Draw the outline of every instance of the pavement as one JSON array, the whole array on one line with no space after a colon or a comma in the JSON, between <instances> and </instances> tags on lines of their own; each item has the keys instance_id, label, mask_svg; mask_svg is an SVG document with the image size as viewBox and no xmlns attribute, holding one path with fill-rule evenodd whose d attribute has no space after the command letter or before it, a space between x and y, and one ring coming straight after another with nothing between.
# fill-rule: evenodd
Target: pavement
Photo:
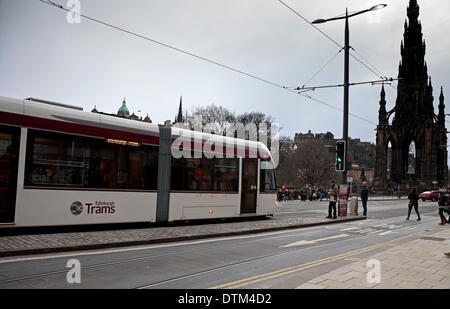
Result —
<instances>
[{"instance_id":1,"label":"pavement","mask_svg":"<svg viewBox=\"0 0 450 309\"><path fill-rule=\"evenodd\" d=\"M450 251L450 230L449 225L433 227L427 235L414 240L408 241L400 245L396 245L382 252L360 259L354 257L355 262L336 269L332 271L314 278L300 285L296 289L415 289L450 289L450 258L443 254ZM375 272L378 267L380 277L376 277Z\"/></svg>"},{"instance_id":2,"label":"pavement","mask_svg":"<svg viewBox=\"0 0 450 309\"><path fill-rule=\"evenodd\" d=\"M306 216L300 213L295 215L267 217L255 219L247 219L201 222L169 224L162 226L151 226L143 228L120 228L116 226L114 229L95 231L73 231L42 233L31 232L19 235L0 236L0 257L61 252L98 249L159 243L174 242L197 239L248 234L306 227L365 219L365 217L352 215L345 217L339 217L335 220L325 218L325 212L310 213Z\"/></svg>"}]
</instances>

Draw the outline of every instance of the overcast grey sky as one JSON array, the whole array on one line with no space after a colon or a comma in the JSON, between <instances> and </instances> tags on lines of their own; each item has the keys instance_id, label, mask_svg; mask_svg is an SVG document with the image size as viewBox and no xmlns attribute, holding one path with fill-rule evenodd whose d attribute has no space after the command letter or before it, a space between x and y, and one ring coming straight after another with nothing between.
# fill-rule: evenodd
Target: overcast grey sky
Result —
<instances>
[{"instance_id":1,"label":"overcast grey sky","mask_svg":"<svg viewBox=\"0 0 450 309\"><path fill-rule=\"evenodd\" d=\"M35 97L81 106L86 110L91 110L95 104L100 111L116 113L125 96L131 112L142 110L142 117L148 113L154 122L161 123L168 119L173 119L178 109L179 97L183 96L184 109L213 103L237 112L261 111L274 117L283 128L281 134L293 137L295 132L334 132L336 137L342 137L342 113L303 97L213 65L149 42L83 19L80 24L69 24L66 20L66 13L35 0L0 0L0 95L18 98ZM338 47L276 0L81 0L81 13L85 14L285 86L301 86L323 65L339 51ZM346 7L351 11L365 9L381 2L388 4L387 8L350 19L350 44L386 76L397 78L401 42L408 0L283 0L309 20L332 17L344 13ZM448 38L450 26L450 0L418 0L424 36L427 46L426 62L433 82L436 114L440 87L444 85L444 96L450 88L450 42ZM378 105L381 86L366 85L350 87L350 112L373 122L378 123ZM343 53L307 85L339 84L343 82ZM349 136L367 141L375 142L375 125L352 117L349 123ZM343 88L312 91L311 96L338 108L342 108ZM350 82L377 80L375 75L351 58ZM317 26L343 45L344 21L335 21ZM388 109L395 105L396 89L386 86ZM57 3L67 5L67 0L53 0Z\"/></svg>"}]
</instances>

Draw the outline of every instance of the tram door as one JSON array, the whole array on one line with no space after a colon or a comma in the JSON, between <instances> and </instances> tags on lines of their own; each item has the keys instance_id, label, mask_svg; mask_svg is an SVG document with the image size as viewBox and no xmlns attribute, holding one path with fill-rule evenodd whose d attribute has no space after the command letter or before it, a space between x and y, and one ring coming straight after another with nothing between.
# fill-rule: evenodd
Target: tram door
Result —
<instances>
[{"instance_id":1,"label":"tram door","mask_svg":"<svg viewBox=\"0 0 450 309\"><path fill-rule=\"evenodd\" d=\"M14 223L15 206L17 187L18 161L19 146L20 132L20 128L16 128L0 126L0 223Z\"/></svg>"},{"instance_id":2,"label":"tram door","mask_svg":"<svg viewBox=\"0 0 450 309\"><path fill-rule=\"evenodd\" d=\"M257 159L243 159L242 164L242 177L241 200L241 213L256 213L257 193L257 175L258 169Z\"/></svg>"}]
</instances>

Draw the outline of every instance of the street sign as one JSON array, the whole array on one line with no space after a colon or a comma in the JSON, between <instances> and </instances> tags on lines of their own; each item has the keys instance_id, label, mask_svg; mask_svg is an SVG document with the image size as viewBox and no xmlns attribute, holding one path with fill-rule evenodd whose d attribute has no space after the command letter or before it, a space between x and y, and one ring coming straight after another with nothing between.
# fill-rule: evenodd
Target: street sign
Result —
<instances>
[{"instance_id":1,"label":"street sign","mask_svg":"<svg viewBox=\"0 0 450 309\"><path fill-rule=\"evenodd\" d=\"M349 192L349 188L347 184L341 184L339 187L339 195L338 212L338 216L340 217L347 216L348 200Z\"/></svg>"}]
</instances>

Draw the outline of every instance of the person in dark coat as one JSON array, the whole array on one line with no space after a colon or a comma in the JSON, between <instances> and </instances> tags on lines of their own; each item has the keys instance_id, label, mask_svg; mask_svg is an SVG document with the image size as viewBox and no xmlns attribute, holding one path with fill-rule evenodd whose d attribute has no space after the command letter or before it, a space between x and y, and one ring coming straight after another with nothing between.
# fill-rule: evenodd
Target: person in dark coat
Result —
<instances>
[{"instance_id":1,"label":"person in dark coat","mask_svg":"<svg viewBox=\"0 0 450 309\"><path fill-rule=\"evenodd\" d=\"M419 196L417 193L416 188L412 188L408 196L408 198L410 201L408 207L408 215L406 219L407 220L409 220L411 211L413 207L418 217L417 221L419 221L421 220L419 211L418 210L418 204Z\"/></svg>"},{"instance_id":2,"label":"person in dark coat","mask_svg":"<svg viewBox=\"0 0 450 309\"><path fill-rule=\"evenodd\" d=\"M446 204L448 204L448 198L444 191L442 189L440 192L440 196L438 201L439 209L439 215L441 219L440 225L444 225L446 223L450 223L450 207ZM445 216L444 217L444 212L448 213L449 215L449 219L447 220Z\"/></svg>"},{"instance_id":3,"label":"person in dark coat","mask_svg":"<svg viewBox=\"0 0 450 309\"><path fill-rule=\"evenodd\" d=\"M363 182L363 189L361 191L361 197L363 209L363 216L367 216L367 205L369 190L368 192L367 182Z\"/></svg>"},{"instance_id":4,"label":"person in dark coat","mask_svg":"<svg viewBox=\"0 0 450 309\"><path fill-rule=\"evenodd\" d=\"M283 198L283 196L282 189L280 188L277 193L277 198L278 202L281 202Z\"/></svg>"}]
</instances>

